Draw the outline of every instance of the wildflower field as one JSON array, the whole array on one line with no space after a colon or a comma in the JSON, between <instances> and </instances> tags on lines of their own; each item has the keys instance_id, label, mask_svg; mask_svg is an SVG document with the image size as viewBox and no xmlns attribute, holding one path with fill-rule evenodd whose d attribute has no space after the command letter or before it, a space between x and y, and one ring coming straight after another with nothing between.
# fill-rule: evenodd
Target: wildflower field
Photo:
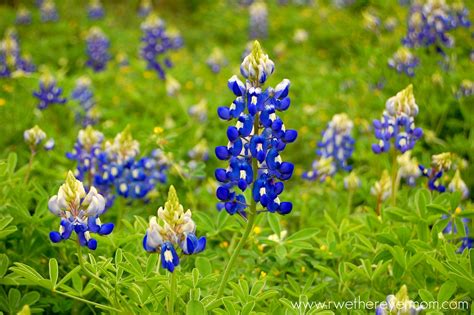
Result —
<instances>
[{"instance_id":1,"label":"wildflower field","mask_svg":"<svg viewBox=\"0 0 474 315\"><path fill-rule=\"evenodd\" d=\"M471 25L474 2L465 0L332 0L157 0L97 1L53 0L5 1L0 2L0 314L473 314L474 272L472 188L474 184L474 30Z\"/></svg>"}]
</instances>

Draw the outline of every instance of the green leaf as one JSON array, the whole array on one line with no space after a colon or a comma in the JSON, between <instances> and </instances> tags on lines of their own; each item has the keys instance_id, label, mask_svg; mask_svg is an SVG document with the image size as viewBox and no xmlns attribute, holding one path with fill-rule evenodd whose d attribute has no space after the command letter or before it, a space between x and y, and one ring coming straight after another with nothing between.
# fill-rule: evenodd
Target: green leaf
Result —
<instances>
[{"instance_id":1,"label":"green leaf","mask_svg":"<svg viewBox=\"0 0 474 315\"><path fill-rule=\"evenodd\" d=\"M7 255L5 254L0 254L0 278L4 278L2 277L6 274L9 264L9 259Z\"/></svg>"},{"instance_id":2,"label":"green leaf","mask_svg":"<svg viewBox=\"0 0 474 315\"><path fill-rule=\"evenodd\" d=\"M226 309L228 314L231 315L235 315L236 313L236 311L231 300L231 299L224 298L223 301L225 308Z\"/></svg>"},{"instance_id":3,"label":"green leaf","mask_svg":"<svg viewBox=\"0 0 474 315\"><path fill-rule=\"evenodd\" d=\"M294 241L305 240L311 238L315 236L319 233L319 229L315 228L307 228L298 231L289 236L286 240L286 242L290 242Z\"/></svg>"},{"instance_id":4,"label":"green leaf","mask_svg":"<svg viewBox=\"0 0 474 315\"><path fill-rule=\"evenodd\" d=\"M201 274L204 276L206 276L212 273L212 266L208 258L204 257L197 257L195 262L196 266Z\"/></svg>"},{"instance_id":5,"label":"green leaf","mask_svg":"<svg viewBox=\"0 0 474 315\"><path fill-rule=\"evenodd\" d=\"M27 293L21 298L20 305L21 306L26 304L30 306L36 303L39 299L40 298L40 294L39 293L35 291L32 291Z\"/></svg>"},{"instance_id":6,"label":"green leaf","mask_svg":"<svg viewBox=\"0 0 474 315\"><path fill-rule=\"evenodd\" d=\"M59 276L58 263L56 259L55 258L51 258L49 261L49 272L51 283L53 288L55 288L57 283L58 277Z\"/></svg>"},{"instance_id":7,"label":"green leaf","mask_svg":"<svg viewBox=\"0 0 474 315\"><path fill-rule=\"evenodd\" d=\"M19 304L21 296L21 294L19 290L15 288L11 288L9 291L8 296L8 301L10 308L10 309L14 310L18 309L20 305Z\"/></svg>"},{"instance_id":8,"label":"green leaf","mask_svg":"<svg viewBox=\"0 0 474 315\"><path fill-rule=\"evenodd\" d=\"M246 315L250 314L250 313L253 309L255 306L255 302L251 301L251 302L246 303L242 309L240 314L242 315Z\"/></svg>"},{"instance_id":9,"label":"green leaf","mask_svg":"<svg viewBox=\"0 0 474 315\"><path fill-rule=\"evenodd\" d=\"M13 152L11 152L8 156L8 166L7 170L10 175L12 175L14 172L16 167L17 161L17 154Z\"/></svg>"},{"instance_id":10,"label":"green leaf","mask_svg":"<svg viewBox=\"0 0 474 315\"><path fill-rule=\"evenodd\" d=\"M435 301L434 297L433 296L428 290L424 289L420 289L418 292L423 301L427 302L434 301Z\"/></svg>"},{"instance_id":11,"label":"green leaf","mask_svg":"<svg viewBox=\"0 0 474 315\"><path fill-rule=\"evenodd\" d=\"M287 254L287 250L285 246L281 244L280 244L275 247L276 253L279 259L281 260L285 259Z\"/></svg>"},{"instance_id":12,"label":"green leaf","mask_svg":"<svg viewBox=\"0 0 474 315\"><path fill-rule=\"evenodd\" d=\"M199 301L195 300L190 300L186 306L186 314L189 315L198 315L207 314L207 313L203 304Z\"/></svg>"},{"instance_id":13,"label":"green leaf","mask_svg":"<svg viewBox=\"0 0 474 315\"><path fill-rule=\"evenodd\" d=\"M438 302L443 303L441 302L448 301L456 291L457 287L456 282L452 281L453 280L449 280L443 284L440 288L437 298Z\"/></svg>"}]
</instances>

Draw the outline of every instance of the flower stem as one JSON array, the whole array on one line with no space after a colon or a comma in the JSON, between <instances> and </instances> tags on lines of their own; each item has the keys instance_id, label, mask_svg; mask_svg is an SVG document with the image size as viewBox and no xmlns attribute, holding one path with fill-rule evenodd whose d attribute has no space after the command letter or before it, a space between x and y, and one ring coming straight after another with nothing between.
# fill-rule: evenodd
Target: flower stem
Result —
<instances>
[{"instance_id":1,"label":"flower stem","mask_svg":"<svg viewBox=\"0 0 474 315\"><path fill-rule=\"evenodd\" d=\"M353 200L354 190L350 189L349 189L348 195L347 208L348 214L350 214L352 210L352 206Z\"/></svg>"},{"instance_id":2,"label":"flower stem","mask_svg":"<svg viewBox=\"0 0 474 315\"><path fill-rule=\"evenodd\" d=\"M175 272L170 272L169 280L170 282L170 292L168 308L168 314L173 315L174 313L174 309L176 290L176 279Z\"/></svg>"},{"instance_id":3,"label":"flower stem","mask_svg":"<svg viewBox=\"0 0 474 315\"><path fill-rule=\"evenodd\" d=\"M28 164L27 170L24 180L25 185L27 183L28 183L29 178L32 168L32 166L36 153L32 148Z\"/></svg>"},{"instance_id":4,"label":"flower stem","mask_svg":"<svg viewBox=\"0 0 474 315\"><path fill-rule=\"evenodd\" d=\"M392 162L392 174L391 178L392 180L391 199L391 204L392 206L396 206L396 200L398 189L398 180L397 182L398 172L397 153L397 152L394 148L392 155L393 153Z\"/></svg>"},{"instance_id":5,"label":"flower stem","mask_svg":"<svg viewBox=\"0 0 474 315\"><path fill-rule=\"evenodd\" d=\"M87 304L90 304L102 309L107 310L114 312L121 312L120 310L109 306L104 305L81 298L64 292L58 291L53 291L56 293L75 300L80 301Z\"/></svg>"}]
</instances>

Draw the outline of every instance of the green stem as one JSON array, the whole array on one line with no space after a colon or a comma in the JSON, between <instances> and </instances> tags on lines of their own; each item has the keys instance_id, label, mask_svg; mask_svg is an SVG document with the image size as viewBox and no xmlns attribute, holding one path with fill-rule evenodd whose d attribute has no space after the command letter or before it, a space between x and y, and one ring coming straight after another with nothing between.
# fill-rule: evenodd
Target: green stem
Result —
<instances>
[{"instance_id":1,"label":"green stem","mask_svg":"<svg viewBox=\"0 0 474 315\"><path fill-rule=\"evenodd\" d=\"M396 149L393 149L392 154L393 155L392 160L392 175L391 177L392 181L391 200L391 204L392 206L396 206L396 200L398 189L398 181L397 183L398 171L397 153Z\"/></svg>"},{"instance_id":2,"label":"green stem","mask_svg":"<svg viewBox=\"0 0 474 315\"><path fill-rule=\"evenodd\" d=\"M28 165L27 170L24 181L25 184L28 183L29 178L32 168L32 166L36 152L32 149L31 148L31 152Z\"/></svg>"},{"instance_id":3,"label":"green stem","mask_svg":"<svg viewBox=\"0 0 474 315\"><path fill-rule=\"evenodd\" d=\"M347 204L348 214L350 214L352 210L352 205L354 190L350 189L348 193L348 199Z\"/></svg>"},{"instance_id":4,"label":"green stem","mask_svg":"<svg viewBox=\"0 0 474 315\"><path fill-rule=\"evenodd\" d=\"M60 295L62 295L69 298L74 299L81 302L93 305L99 308L115 312L121 312L120 310L109 306L104 305L94 302L69 294L64 292L58 291L53 291L56 293Z\"/></svg>"},{"instance_id":5,"label":"green stem","mask_svg":"<svg viewBox=\"0 0 474 315\"><path fill-rule=\"evenodd\" d=\"M170 285L170 292L168 309L168 313L171 315L175 314L174 313L174 309L176 290L176 279L175 272L171 272L169 277Z\"/></svg>"}]
</instances>

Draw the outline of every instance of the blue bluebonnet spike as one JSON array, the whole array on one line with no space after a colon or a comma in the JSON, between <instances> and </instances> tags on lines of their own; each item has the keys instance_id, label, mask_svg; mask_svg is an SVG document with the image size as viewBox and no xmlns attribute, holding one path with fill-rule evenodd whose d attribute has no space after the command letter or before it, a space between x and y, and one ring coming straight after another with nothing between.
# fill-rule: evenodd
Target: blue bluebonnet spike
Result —
<instances>
[{"instance_id":1,"label":"blue bluebonnet spike","mask_svg":"<svg viewBox=\"0 0 474 315\"><path fill-rule=\"evenodd\" d=\"M219 73L221 69L221 68L225 67L228 63L228 62L224 54L221 49L217 48L214 48L211 54L206 61L206 64L210 67L211 71L215 73Z\"/></svg>"},{"instance_id":2,"label":"blue bluebonnet spike","mask_svg":"<svg viewBox=\"0 0 474 315\"><path fill-rule=\"evenodd\" d=\"M195 234L196 226L194 222L191 218L192 214L190 210L184 211L183 207L180 203L175 189L172 185L169 190L168 199L164 206L158 209L157 215L150 218L149 226L143 240L143 247L148 252L157 253L161 253L161 259L162 267L172 273L179 264L179 256L176 250L180 248L184 254L189 255L198 253L204 250L206 245L206 237L197 238Z\"/></svg>"},{"instance_id":3,"label":"blue bluebonnet spike","mask_svg":"<svg viewBox=\"0 0 474 315\"><path fill-rule=\"evenodd\" d=\"M103 18L105 14L105 12L100 0L91 0L88 6L88 16L90 20L99 20Z\"/></svg>"},{"instance_id":4,"label":"blue bluebonnet spike","mask_svg":"<svg viewBox=\"0 0 474 315\"><path fill-rule=\"evenodd\" d=\"M56 21L60 18L59 17L55 4L53 0L43 0L40 6L41 20L44 22L52 22Z\"/></svg>"},{"instance_id":5,"label":"blue bluebonnet spike","mask_svg":"<svg viewBox=\"0 0 474 315\"><path fill-rule=\"evenodd\" d=\"M314 161L310 171L303 173L303 178L310 180L318 180L323 181L332 176L339 170L349 171L353 168L348 164L353 152L355 140L352 136L353 123L345 113L333 115L332 119L328 124L322 135L322 139L318 144L318 148L316 152L318 154L319 158Z\"/></svg>"},{"instance_id":6,"label":"blue bluebonnet spike","mask_svg":"<svg viewBox=\"0 0 474 315\"><path fill-rule=\"evenodd\" d=\"M87 194L81 181L77 180L71 171L69 171L65 182L59 189L58 194L54 196L49 200L48 205L49 210L55 215L61 218L59 231L52 231L50 234L50 240L55 243L69 239L74 231L77 235L80 246L87 246L90 250L95 250L97 246L97 240L93 239L91 234L96 233L100 235L108 235L113 231L114 225L111 223L102 224L99 217L105 211L105 199L97 192L96 188L91 186Z\"/></svg>"},{"instance_id":7,"label":"blue bluebonnet spike","mask_svg":"<svg viewBox=\"0 0 474 315\"><path fill-rule=\"evenodd\" d=\"M448 5L444 0L429 0L423 4L416 2L412 5L408 19L408 28L407 33L402 42L406 47L425 47L434 46L438 52L444 55L443 47L451 48L454 44L454 39L448 32L459 27L470 27L469 14L466 8L461 4Z\"/></svg>"},{"instance_id":8,"label":"blue bluebonnet spike","mask_svg":"<svg viewBox=\"0 0 474 315\"><path fill-rule=\"evenodd\" d=\"M155 15L151 14L141 26L143 32L142 45L140 53L142 58L147 62L147 68L156 71L161 80L166 78L165 72L166 68L170 68L172 65L171 61L167 55L168 51L180 49L183 44L181 36L175 32L173 33L165 28L165 23Z\"/></svg>"},{"instance_id":9,"label":"blue bluebonnet spike","mask_svg":"<svg viewBox=\"0 0 474 315\"><path fill-rule=\"evenodd\" d=\"M461 218L462 226L458 227L454 221L451 219L443 230L443 234L450 235L458 235L459 232L458 229L464 229L463 234L464 236L459 237L454 240L457 242L462 242L457 252L462 253L465 249L469 249L473 248L474 237L469 237L470 228L469 230L470 219L464 217ZM462 214L462 208L457 206L452 217L455 217ZM449 218L445 214L442 218L444 219Z\"/></svg>"},{"instance_id":10,"label":"blue bluebonnet spike","mask_svg":"<svg viewBox=\"0 0 474 315\"><path fill-rule=\"evenodd\" d=\"M5 33L5 37L0 43L0 77L9 77L17 73L30 73L35 71L36 67L32 63L29 57L23 56L21 54L19 39L18 35L14 29L8 29Z\"/></svg>"},{"instance_id":11,"label":"blue bluebonnet spike","mask_svg":"<svg viewBox=\"0 0 474 315\"><path fill-rule=\"evenodd\" d=\"M237 120L236 124L227 128L227 134L228 142L227 146L217 146L215 152L217 157L221 160L229 160L229 167L225 169L217 169L214 176L221 183L215 194L222 203L219 208L224 209L230 214L237 214L247 217L248 202L243 192L249 189L253 199L269 212L277 212L281 214L287 214L292 210L291 202L281 202L279 196L283 191L284 186L282 182L291 178L294 168L293 164L282 160L281 154L287 144L295 141L298 133L294 130L286 129L278 113L289 108L290 101L288 94L290 83L286 78L275 88L262 89L262 85L274 71L274 64L262 50L259 43L255 42L251 53L245 57L240 67L241 73L246 79L245 84L235 76L231 77L228 82L228 87L237 97L229 107L222 106L218 108L218 116L224 120ZM258 170L253 168L252 163L256 163Z\"/></svg>"},{"instance_id":12,"label":"blue bluebonnet spike","mask_svg":"<svg viewBox=\"0 0 474 315\"><path fill-rule=\"evenodd\" d=\"M89 30L86 40L87 44L86 52L88 57L88 59L85 65L91 68L96 72L105 70L107 63L111 58L109 51L110 43L108 39L99 27L94 27Z\"/></svg>"},{"instance_id":13,"label":"blue bluebonnet spike","mask_svg":"<svg viewBox=\"0 0 474 315\"><path fill-rule=\"evenodd\" d=\"M375 314L378 315L416 315L422 312L424 308L422 306L418 306L409 298L407 288L404 284L396 295L391 294L387 296L386 301L377 306Z\"/></svg>"},{"instance_id":14,"label":"blue bluebonnet spike","mask_svg":"<svg viewBox=\"0 0 474 315\"><path fill-rule=\"evenodd\" d=\"M138 11L138 15L142 17L147 17L153 10L152 4L151 0L141 0L139 6Z\"/></svg>"},{"instance_id":15,"label":"blue bluebonnet spike","mask_svg":"<svg viewBox=\"0 0 474 315\"><path fill-rule=\"evenodd\" d=\"M77 81L74 89L71 95L71 98L79 103L80 109L76 114L76 120L78 121L85 127L89 125L93 125L97 123L97 118L94 110L93 109L96 103L93 92L91 88L91 82L89 78L85 77L80 77Z\"/></svg>"},{"instance_id":16,"label":"blue bluebonnet spike","mask_svg":"<svg viewBox=\"0 0 474 315\"><path fill-rule=\"evenodd\" d=\"M422 175L418 165L418 161L414 158L411 157L411 151L408 151L403 154L397 157L397 162L399 166L398 175L401 179L405 179L406 183L411 186L416 186L416 179Z\"/></svg>"},{"instance_id":17,"label":"blue bluebonnet spike","mask_svg":"<svg viewBox=\"0 0 474 315\"><path fill-rule=\"evenodd\" d=\"M405 47L400 47L395 53L392 58L388 59L388 65L399 73L404 73L410 77L414 76L414 69L419 65L419 59L414 56L409 50L409 49Z\"/></svg>"},{"instance_id":18,"label":"blue bluebonnet spike","mask_svg":"<svg viewBox=\"0 0 474 315\"><path fill-rule=\"evenodd\" d=\"M57 87L56 80L51 75L46 74L41 77L40 81L39 90L34 92L32 95L39 99L38 108L43 110L50 106L50 105L59 104L61 105L66 103L67 99L62 97L62 88Z\"/></svg>"},{"instance_id":19,"label":"blue bluebonnet spike","mask_svg":"<svg viewBox=\"0 0 474 315\"><path fill-rule=\"evenodd\" d=\"M19 8L16 15L16 24L22 25L26 25L31 24L31 20L32 20L31 16L31 12L27 9L24 7Z\"/></svg>"},{"instance_id":20,"label":"blue bluebonnet spike","mask_svg":"<svg viewBox=\"0 0 474 315\"><path fill-rule=\"evenodd\" d=\"M249 30L249 35L250 39L265 39L268 35L268 13L266 3L260 0L256 0L249 8L249 12L250 18L249 25L250 23Z\"/></svg>"},{"instance_id":21,"label":"blue bluebonnet spike","mask_svg":"<svg viewBox=\"0 0 474 315\"><path fill-rule=\"evenodd\" d=\"M428 181L427 185L430 190L441 192L446 192L446 187L442 183L442 179L443 173L447 171L451 168L453 157L452 153L448 152L438 154L432 156L431 168L427 168L420 164L419 166L422 176L427 177Z\"/></svg>"},{"instance_id":22,"label":"blue bluebonnet spike","mask_svg":"<svg viewBox=\"0 0 474 315\"><path fill-rule=\"evenodd\" d=\"M387 100L386 107L380 120L374 120L373 123L375 137L378 139L378 143L372 144L372 149L374 153L378 154L389 151L392 146L392 140L394 148L402 153L412 150L417 141L421 138L423 132L421 128L416 128L414 119L418 112L418 106L415 101L413 93L413 86L409 85L408 87Z\"/></svg>"}]
</instances>

